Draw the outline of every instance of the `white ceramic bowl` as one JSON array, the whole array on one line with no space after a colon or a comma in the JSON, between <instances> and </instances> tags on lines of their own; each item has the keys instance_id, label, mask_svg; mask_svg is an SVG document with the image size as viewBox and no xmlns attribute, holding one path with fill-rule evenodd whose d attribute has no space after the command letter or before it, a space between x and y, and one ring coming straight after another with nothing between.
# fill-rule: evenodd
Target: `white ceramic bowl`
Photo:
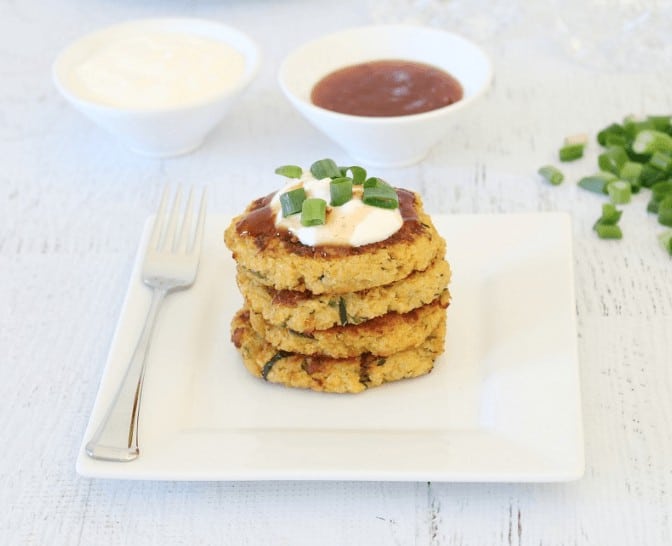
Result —
<instances>
[{"instance_id":1,"label":"white ceramic bowl","mask_svg":"<svg viewBox=\"0 0 672 546\"><path fill-rule=\"evenodd\" d=\"M402 25L382 25L354 28L334 33L305 44L294 51L283 61L278 74L279 84L289 100L308 121L347 151L350 156L364 164L383 167L396 167L419 162L448 131L455 117L485 93L492 79L491 63L483 51L473 43L456 34L432 28ZM326 75L345 66L381 59L402 59L426 63L447 71L462 83L464 95L460 101L433 111L417 114L389 117L371 117L342 114L316 106L309 100L313 86Z\"/></svg>"},{"instance_id":2,"label":"white ceramic bowl","mask_svg":"<svg viewBox=\"0 0 672 546\"><path fill-rule=\"evenodd\" d=\"M257 73L260 58L258 48L250 38L234 28L212 21L188 18L163 18L135 20L105 28L85 36L64 49L55 60L52 71L54 81L61 94L78 110L119 139L134 151L148 156L163 157L188 153L198 148L207 136L222 120L234 102ZM186 105L156 108L129 108L106 105L88 98L78 87L72 84L71 71L97 48L102 47L121 31L145 31L176 32L223 42L242 54L244 61L243 73L232 87L202 100L193 101Z\"/></svg>"}]
</instances>

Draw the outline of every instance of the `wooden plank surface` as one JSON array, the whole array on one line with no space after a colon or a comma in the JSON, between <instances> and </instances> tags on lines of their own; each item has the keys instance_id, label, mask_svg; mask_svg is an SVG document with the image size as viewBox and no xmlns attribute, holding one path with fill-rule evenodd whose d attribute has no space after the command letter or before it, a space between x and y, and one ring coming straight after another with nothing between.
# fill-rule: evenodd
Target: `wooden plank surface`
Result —
<instances>
[{"instance_id":1,"label":"wooden plank surface","mask_svg":"<svg viewBox=\"0 0 672 546\"><path fill-rule=\"evenodd\" d=\"M116 482L78 478L73 466L93 402L145 217L153 211L165 182L208 184L212 211L235 214L253 198L276 189L273 167L287 163L307 164L319 157L348 158L298 116L283 98L274 78L279 62L293 47L324 32L378 20L405 20L426 15L428 3L393 1L383 12L380 3L301 1L158 2L49 2L0 0L0 418L3 448L0 454L0 543L9 545L196 544L284 545L334 544L405 545L671 545L672 541L672 262L657 245L656 234L663 229L645 213L645 195L628 205L622 221L625 237L621 242L600 242L591 230L603 200L576 188L575 179L595 170L595 143L584 160L566 167L568 182L556 188L543 184L534 173L540 165L552 162L564 135L585 131L590 134L625 115L672 112L671 65L643 67L643 72L601 71L576 62L563 54L550 14L523 4L493 2L482 11L503 18L495 33L468 25L454 30L479 34L495 65L492 91L459 120L421 165L379 173L393 183L421 191L430 213L502 212L563 210L572 213L586 455L586 477L568 484L349 483L329 482L192 483ZM196 154L169 160L153 160L132 155L67 106L50 83L50 65L57 51L72 39L95 28L124 19L167 14L208 17L238 26L260 43L264 58L260 74L233 112Z\"/></svg>"}]
</instances>

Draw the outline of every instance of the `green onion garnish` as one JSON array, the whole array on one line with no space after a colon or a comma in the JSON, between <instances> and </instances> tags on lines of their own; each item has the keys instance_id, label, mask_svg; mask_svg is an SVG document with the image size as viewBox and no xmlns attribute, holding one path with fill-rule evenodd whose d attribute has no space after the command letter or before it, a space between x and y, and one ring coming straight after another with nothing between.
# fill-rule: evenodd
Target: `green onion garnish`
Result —
<instances>
[{"instance_id":1,"label":"green onion garnish","mask_svg":"<svg viewBox=\"0 0 672 546\"><path fill-rule=\"evenodd\" d=\"M613 204L609 203L604 203L602 206L602 213L601 217L597 220L597 224L608 225L614 225L618 223L622 215L622 211L617 209Z\"/></svg>"},{"instance_id":2,"label":"green onion garnish","mask_svg":"<svg viewBox=\"0 0 672 546\"><path fill-rule=\"evenodd\" d=\"M343 177L348 177L348 171L352 174L351 178L354 185L360 185L366 180L367 172L365 169L359 166L351 166L347 167L340 167L341 175Z\"/></svg>"},{"instance_id":3,"label":"green onion garnish","mask_svg":"<svg viewBox=\"0 0 672 546\"><path fill-rule=\"evenodd\" d=\"M672 230L668 230L663 232L658 235L658 239L660 244L665 251L672 257Z\"/></svg>"},{"instance_id":4,"label":"green onion garnish","mask_svg":"<svg viewBox=\"0 0 672 546\"><path fill-rule=\"evenodd\" d=\"M621 168L619 174L619 178L630 183L632 192L637 193L641 187L641 183L640 179L642 174L643 166L639 163L631 161L627 161Z\"/></svg>"},{"instance_id":5,"label":"green onion garnish","mask_svg":"<svg viewBox=\"0 0 672 546\"><path fill-rule=\"evenodd\" d=\"M280 195L280 200L283 216L283 218L302 211L302 206L306 198L306 191L301 187L289 191Z\"/></svg>"},{"instance_id":6,"label":"green onion garnish","mask_svg":"<svg viewBox=\"0 0 672 546\"><path fill-rule=\"evenodd\" d=\"M667 152L657 151L652 156L649 161L649 165L662 171L668 174L672 171L672 154Z\"/></svg>"},{"instance_id":7,"label":"green onion garnish","mask_svg":"<svg viewBox=\"0 0 672 546\"><path fill-rule=\"evenodd\" d=\"M582 157L584 152L585 144L581 143L565 145L559 150L559 159L564 162L571 161L578 159Z\"/></svg>"},{"instance_id":8,"label":"green onion garnish","mask_svg":"<svg viewBox=\"0 0 672 546\"><path fill-rule=\"evenodd\" d=\"M597 140L601 146L609 146L609 139L620 141L626 141L625 131L622 125L616 123L612 123L612 124L598 132L597 136Z\"/></svg>"},{"instance_id":9,"label":"green onion garnish","mask_svg":"<svg viewBox=\"0 0 672 546\"><path fill-rule=\"evenodd\" d=\"M658 151L667 152L672 152L672 137L666 133L652 129L646 129L638 132L635 137L632 146L633 151L638 154L642 154L651 155Z\"/></svg>"},{"instance_id":10,"label":"green onion garnish","mask_svg":"<svg viewBox=\"0 0 672 546\"><path fill-rule=\"evenodd\" d=\"M658 222L663 225L670 227L672 227L672 195L669 195L660 202L658 206Z\"/></svg>"},{"instance_id":11,"label":"green onion garnish","mask_svg":"<svg viewBox=\"0 0 672 546\"><path fill-rule=\"evenodd\" d=\"M610 203L606 203L602 205L602 215L594 224L593 228L601 239L622 239L622 232L619 226L617 225L622 215L622 211L616 209L614 205Z\"/></svg>"},{"instance_id":12,"label":"green onion garnish","mask_svg":"<svg viewBox=\"0 0 672 546\"><path fill-rule=\"evenodd\" d=\"M339 206L346 203L352 199L352 189L353 183L352 179L345 177L330 180L330 194L331 200L330 204L333 206Z\"/></svg>"},{"instance_id":13,"label":"green onion garnish","mask_svg":"<svg viewBox=\"0 0 672 546\"><path fill-rule=\"evenodd\" d=\"M336 164L332 159L323 159L311 164L310 171L314 177L318 180L326 178L338 178L342 176L340 170Z\"/></svg>"},{"instance_id":14,"label":"green onion garnish","mask_svg":"<svg viewBox=\"0 0 672 546\"><path fill-rule=\"evenodd\" d=\"M275 168L275 173L288 178L301 178L303 171L301 167L293 165L286 165Z\"/></svg>"},{"instance_id":15,"label":"green onion garnish","mask_svg":"<svg viewBox=\"0 0 672 546\"><path fill-rule=\"evenodd\" d=\"M602 171L618 174L623 166L629 159L625 149L621 146L610 146L607 150L598 156L598 165Z\"/></svg>"},{"instance_id":16,"label":"green onion garnish","mask_svg":"<svg viewBox=\"0 0 672 546\"><path fill-rule=\"evenodd\" d=\"M597 233L598 237L602 239L622 239L622 232L621 228L617 225L596 224L594 228Z\"/></svg>"},{"instance_id":17,"label":"green onion garnish","mask_svg":"<svg viewBox=\"0 0 672 546\"><path fill-rule=\"evenodd\" d=\"M363 182L363 188L380 187L386 187L391 188L391 186L384 180L380 178L376 177L370 177Z\"/></svg>"},{"instance_id":18,"label":"green onion garnish","mask_svg":"<svg viewBox=\"0 0 672 546\"><path fill-rule=\"evenodd\" d=\"M326 206L327 204L325 200L317 198L308 198L303 201L301 213L301 224L304 226L313 226L325 224L326 220Z\"/></svg>"},{"instance_id":19,"label":"green onion garnish","mask_svg":"<svg viewBox=\"0 0 672 546\"><path fill-rule=\"evenodd\" d=\"M364 187L362 198L362 200L365 204L381 208L392 209L396 209L399 205L398 196L394 188L390 186L384 186L374 186Z\"/></svg>"},{"instance_id":20,"label":"green onion garnish","mask_svg":"<svg viewBox=\"0 0 672 546\"><path fill-rule=\"evenodd\" d=\"M559 169L554 166L550 165L546 165L539 168L538 173L552 185L557 185L561 184L564 179L564 175Z\"/></svg>"},{"instance_id":21,"label":"green onion garnish","mask_svg":"<svg viewBox=\"0 0 672 546\"><path fill-rule=\"evenodd\" d=\"M615 204L628 204L631 200L632 189L629 182L621 180L617 180L607 184L607 189L611 202Z\"/></svg>"},{"instance_id":22,"label":"green onion garnish","mask_svg":"<svg viewBox=\"0 0 672 546\"><path fill-rule=\"evenodd\" d=\"M579 180L578 185L584 189L596 193L607 194L607 185L612 182L618 180L617 176L611 173L601 172L590 176L585 177Z\"/></svg>"}]
</instances>

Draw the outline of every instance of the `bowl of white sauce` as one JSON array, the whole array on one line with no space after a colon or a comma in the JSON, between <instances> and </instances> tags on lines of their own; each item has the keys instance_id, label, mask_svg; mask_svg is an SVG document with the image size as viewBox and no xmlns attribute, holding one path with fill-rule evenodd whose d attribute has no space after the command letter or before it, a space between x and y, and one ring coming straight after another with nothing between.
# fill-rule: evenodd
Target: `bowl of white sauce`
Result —
<instances>
[{"instance_id":1,"label":"bowl of white sauce","mask_svg":"<svg viewBox=\"0 0 672 546\"><path fill-rule=\"evenodd\" d=\"M164 157L185 154L196 150L210 133L222 120L240 94L255 76L259 65L259 51L255 43L241 31L214 21L188 18L164 18L131 21L102 29L85 36L65 48L55 60L52 71L55 84L61 93L74 107L135 151L147 156Z\"/></svg>"}]
</instances>

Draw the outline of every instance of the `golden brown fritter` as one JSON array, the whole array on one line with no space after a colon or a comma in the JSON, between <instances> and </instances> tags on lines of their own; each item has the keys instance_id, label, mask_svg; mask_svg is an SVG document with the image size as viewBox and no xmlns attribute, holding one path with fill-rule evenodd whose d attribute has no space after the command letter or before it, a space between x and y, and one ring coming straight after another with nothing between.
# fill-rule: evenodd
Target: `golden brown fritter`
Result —
<instances>
[{"instance_id":1,"label":"golden brown fritter","mask_svg":"<svg viewBox=\"0 0 672 546\"><path fill-rule=\"evenodd\" d=\"M309 333L315 330L323 330L337 325L358 324L390 312L405 313L435 300L443 293L449 283L451 274L448 263L442 259L437 259L424 271L415 271L405 278L388 285L373 287L362 291L336 295L328 294L314 295L308 292L278 290L259 284L253 275L242 267L238 268L237 282L248 306L256 313L262 315L266 322L275 326L281 326L297 332Z\"/></svg>"},{"instance_id":2,"label":"golden brown fritter","mask_svg":"<svg viewBox=\"0 0 672 546\"><path fill-rule=\"evenodd\" d=\"M249 311L243 308L235 316L232 322L232 341L240 352L246 368L254 375L274 383L279 383L289 387L308 389L325 392L346 393L355 393L390 382L427 374L432 370L436 358L443 352L446 326L445 312L436 327L419 346L386 356L381 356L368 353L349 358L334 358L322 355L309 356L279 350L256 333L249 323Z\"/></svg>"},{"instance_id":3,"label":"golden brown fritter","mask_svg":"<svg viewBox=\"0 0 672 546\"><path fill-rule=\"evenodd\" d=\"M255 277L258 283L279 290L308 291L316 295L327 293L334 295L355 292L396 282L416 271L424 271L434 262L445 255L445 243L434 227L429 216L423 211L421 199L417 194L403 190L397 190L400 199L400 208L404 222L397 232L383 241L357 247L341 246L308 246L301 243L288 232L275 229L273 222L273 215L269 205L272 195L254 201L243 214L234 218L224 233L225 241L235 260Z\"/></svg>"},{"instance_id":4,"label":"golden brown fritter","mask_svg":"<svg viewBox=\"0 0 672 546\"><path fill-rule=\"evenodd\" d=\"M357 325L335 326L325 330L316 330L309 334L294 331L267 323L261 315L250 310L250 324L256 332L270 343L281 350L309 355L320 354L338 358L352 357L368 352L378 355L385 356L420 345L445 316L445 309L449 303L447 290L438 298L432 302L403 314L389 313Z\"/></svg>"}]
</instances>

